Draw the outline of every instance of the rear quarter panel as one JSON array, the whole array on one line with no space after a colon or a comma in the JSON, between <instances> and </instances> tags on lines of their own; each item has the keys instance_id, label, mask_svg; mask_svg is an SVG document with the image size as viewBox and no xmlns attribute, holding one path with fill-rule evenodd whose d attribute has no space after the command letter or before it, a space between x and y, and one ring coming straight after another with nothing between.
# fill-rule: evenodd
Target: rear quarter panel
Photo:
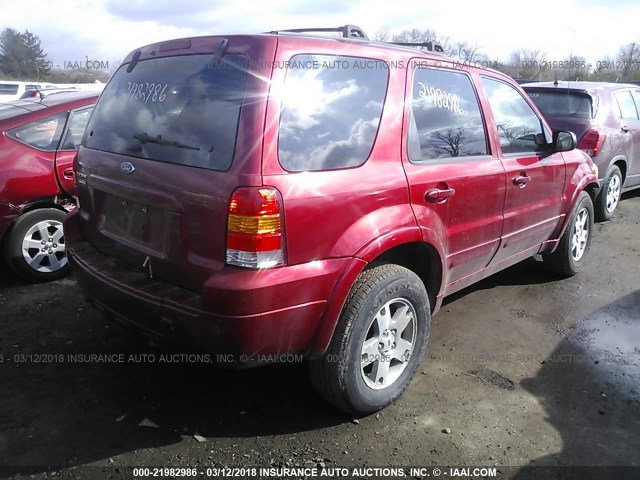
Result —
<instances>
[{"instance_id":1,"label":"rear quarter panel","mask_svg":"<svg viewBox=\"0 0 640 480\"><path fill-rule=\"evenodd\" d=\"M553 236L551 240L560 238L566 229L568 220L581 192L592 187L598 188L598 179L592 169L592 161L588 155L581 150L575 149L574 150L562 153L566 163L567 179L565 187L564 199L562 213L564 217Z\"/></svg>"},{"instance_id":2,"label":"rear quarter panel","mask_svg":"<svg viewBox=\"0 0 640 480\"><path fill-rule=\"evenodd\" d=\"M286 68L277 68L273 71L270 100L267 108L263 163L263 183L279 189L283 196L288 264L294 264L326 258L355 256L368 245L391 235L387 240L393 243L393 231L414 228L418 236L416 221L410 206L407 182L400 158L404 97L404 73L402 69L390 68L387 92L378 133L368 160L359 167L345 169L309 172L287 172L280 165L278 159L278 132L281 102L277 92L282 90ZM280 41L276 55L277 64L283 64L294 55L305 53L354 56L387 61L400 61L404 58L401 52L384 53L379 49L368 46L356 47L351 43L344 45L345 52L341 53L341 45L334 42L325 44L317 43L311 48L302 41ZM379 249L371 248L367 260ZM386 242L380 241L378 247L384 250Z\"/></svg>"}]
</instances>

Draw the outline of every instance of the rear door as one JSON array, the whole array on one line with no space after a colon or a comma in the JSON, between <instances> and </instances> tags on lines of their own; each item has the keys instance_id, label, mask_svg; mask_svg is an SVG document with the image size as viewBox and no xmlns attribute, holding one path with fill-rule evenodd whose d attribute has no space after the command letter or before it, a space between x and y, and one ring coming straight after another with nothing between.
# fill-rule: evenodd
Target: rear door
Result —
<instances>
[{"instance_id":1,"label":"rear door","mask_svg":"<svg viewBox=\"0 0 640 480\"><path fill-rule=\"evenodd\" d=\"M444 241L447 293L456 289L454 283L487 266L498 248L503 224L502 210L505 198L505 172L497 156L490 151L485 121L471 77L466 72L423 67L414 68L409 90L411 109L408 132L408 147L405 153L405 169L409 184L411 201L418 223L423 230L434 230Z\"/></svg>"},{"instance_id":2,"label":"rear door","mask_svg":"<svg viewBox=\"0 0 640 480\"><path fill-rule=\"evenodd\" d=\"M628 168L627 177L625 181L625 186L634 186L640 184L640 162L637 158L640 153L640 122L638 114L640 107L640 90L627 90L614 92L614 97L620 109L621 129L625 138L624 142L628 161Z\"/></svg>"},{"instance_id":3,"label":"rear door","mask_svg":"<svg viewBox=\"0 0 640 480\"><path fill-rule=\"evenodd\" d=\"M500 156L506 172L506 198L504 210L504 227L501 247L493 262L499 262L536 246L549 239L561 219L565 178L565 163L561 153L546 154L544 144L550 132L545 133L543 123L522 94L512 84L493 78L482 76L482 85L493 116L493 134L500 144Z\"/></svg>"},{"instance_id":4,"label":"rear door","mask_svg":"<svg viewBox=\"0 0 640 480\"><path fill-rule=\"evenodd\" d=\"M92 110L93 110L93 105L72 110L64 132L62 136L62 141L56 155L56 173L58 181L63 191L73 196L75 190L73 172L73 163L77 153L77 149L80 143Z\"/></svg>"}]
</instances>

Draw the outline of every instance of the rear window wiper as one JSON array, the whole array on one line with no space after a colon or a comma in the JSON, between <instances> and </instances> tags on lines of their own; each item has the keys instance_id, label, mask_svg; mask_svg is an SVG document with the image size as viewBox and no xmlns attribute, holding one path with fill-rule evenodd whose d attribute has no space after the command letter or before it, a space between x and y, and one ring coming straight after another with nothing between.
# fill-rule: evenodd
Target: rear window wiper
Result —
<instances>
[{"instance_id":1,"label":"rear window wiper","mask_svg":"<svg viewBox=\"0 0 640 480\"><path fill-rule=\"evenodd\" d=\"M152 143L161 145L172 146L176 148L195 150L200 150L200 147L193 146L176 141L167 140L163 139L160 135L153 136L146 133L143 133L132 136L142 144L147 143Z\"/></svg>"}]
</instances>

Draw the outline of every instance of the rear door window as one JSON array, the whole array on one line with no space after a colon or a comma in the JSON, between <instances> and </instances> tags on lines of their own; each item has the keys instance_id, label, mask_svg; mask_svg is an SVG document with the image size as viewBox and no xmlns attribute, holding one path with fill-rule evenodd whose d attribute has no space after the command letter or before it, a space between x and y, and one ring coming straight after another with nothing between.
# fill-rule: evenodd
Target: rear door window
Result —
<instances>
[{"instance_id":1,"label":"rear door window","mask_svg":"<svg viewBox=\"0 0 640 480\"><path fill-rule=\"evenodd\" d=\"M142 60L129 72L126 63L114 75L105 88L86 129L82 144L88 148L163 162L216 170L227 170L231 165L234 153L240 113L247 74L247 57L240 54L227 53L219 63L212 55L190 55Z\"/></svg>"},{"instance_id":2,"label":"rear door window","mask_svg":"<svg viewBox=\"0 0 640 480\"><path fill-rule=\"evenodd\" d=\"M367 160L375 140L380 122L385 98L389 74L389 67L385 62L364 58L305 54L292 57L288 64L283 92L279 134L279 160L282 167L289 171L309 171L339 169L359 166Z\"/></svg>"},{"instance_id":3,"label":"rear door window","mask_svg":"<svg viewBox=\"0 0 640 480\"><path fill-rule=\"evenodd\" d=\"M621 118L625 120L638 120L638 113L632 96L630 91L623 91L621 92L615 92L614 95L616 99L619 106Z\"/></svg>"},{"instance_id":4,"label":"rear door window","mask_svg":"<svg viewBox=\"0 0 640 480\"><path fill-rule=\"evenodd\" d=\"M94 106L84 108L75 110L76 111L71 112L71 116L64 136L64 140L60 148L62 150L72 150L78 147L81 142L83 134Z\"/></svg>"},{"instance_id":5,"label":"rear door window","mask_svg":"<svg viewBox=\"0 0 640 480\"><path fill-rule=\"evenodd\" d=\"M632 93L633 98L637 109L639 114L640 114L640 90L633 90Z\"/></svg>"},{"instance_id":6,"label":"rear door window","mask_svg":"<svg viewBox=\"0 0 640 480\"><path fill-rule=\"evenodd\" d=\"M465 73L427 68L416 68L413 81L412 116L408 137L408 151L411 162L457 157L482 156L488 154L486 133L477 97L470 78Z\"/></svg>"}]
</instances>

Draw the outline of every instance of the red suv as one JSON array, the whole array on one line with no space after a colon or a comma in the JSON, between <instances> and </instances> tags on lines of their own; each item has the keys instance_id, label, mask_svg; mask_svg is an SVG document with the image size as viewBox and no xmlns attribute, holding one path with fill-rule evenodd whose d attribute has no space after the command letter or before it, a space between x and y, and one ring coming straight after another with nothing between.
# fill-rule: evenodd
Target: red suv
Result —
<instances>
[{"instance_id":1,"label":"red suv","mask_svg":"<svg viewBox=\"0 0 640 480\"><path fill-rule=\"evenodd\" d=\"M0 235L5 261L19 274L28 280L43 281L61 277L68 272L62 221L66 212L75 206L72 168L77 146L80 142L91 111L98 97L96 93L75 92L71 93L57 93L39 101L23 100L0 104Z\"/></svg>"},{"instance_id":2,"label":"red suv","mask_svg":"<svg viewBox=\"0 0 640 480\"><path fill-rule=\"evenodd\" d=\"M345 38L322 38L288 32L181 39L146 46L131 53L106 86L87 127L76 165L80 207L66 218L65 226L71 267L91 301L113 319L132 325L153 338L193 341L213 352L232 354L245 365L285 359L293 352L309 358L311 376L320 394L338 407L359 414L377 411L395 400L407 386L424 354L431 316L440 308L443 297L539 252L550 266L565 276L581 270L591 239L593 219L592 193L598 184L591 158L575 148L574 134L551 131L523 91L509 77L494 71L461 66L439 54L368 41L358 28L339 27Z\"/></svg>"}]
</instances>

